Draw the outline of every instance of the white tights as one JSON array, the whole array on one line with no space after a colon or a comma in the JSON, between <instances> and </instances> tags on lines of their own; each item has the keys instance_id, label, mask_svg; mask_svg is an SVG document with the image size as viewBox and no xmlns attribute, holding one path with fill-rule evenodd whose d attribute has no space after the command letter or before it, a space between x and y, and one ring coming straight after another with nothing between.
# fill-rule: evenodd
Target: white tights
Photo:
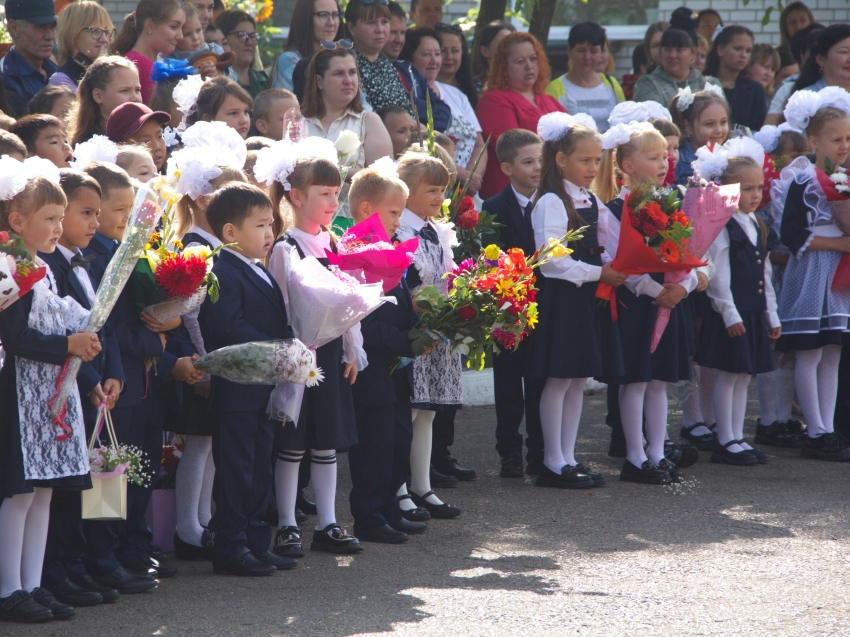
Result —
<instances>
[{"instance_id":1,"label":"white tights","mask_svg":"<svg viewBox=\"0 0 850 637\"><path fill-rule=\"evenodd\" d=\"M663 381L653 380L647 383L634 383L620 386L620 399L621 417L627 449L627 460L638 468L648 459L657 464L664 458L664 442L666 438L668 401L666 391L667 383ZM644 451L643 440L643 425L644 413L646 420L646 429L648 448Z\"/></svg>"},{"instance_id":2,"label":"white tights","mask_svg":"<svg viewBox=\"0 0 850 637\"><path fill-rule=\"evenodd\" d=\"M203 528L208 525L211 515L212 488L215 470L212 454L212 437L189 435L186 439L176 478L175 491L177 518L177 534L183 541L200 547Z\"/></svg>"},{"instance_id":3,"label":"white tights","mask_svg":"<svg viewBox=\"0 0 850 637\"><path fill-rule=\"evenodd\" d=\"M683 426L688 427L700 422L710 425L715 423L715 416L712 401L715 374L715 370L710 368L703 368L693 363L692 368L692 378L688 381L683 380L678 383L678 390L680 403L683 415ZM692 435L704 435L711 432L707 427L702 426L692 429Z\"/></svg>"},{"instance_id":4,"label":"white tights","mask_svg":"<svg viewBox=\"0 0 850 637\"><path fill-rule=\"evenodd\" d=\"M321 530L332 524L336 523L335 506L337 475L337 465L336 450L311 450L311 481L317 509L317 529ZM303 451L284 450L279 452L275 468L275 488L279 519L279 527L290 526L297 526L295 518L295 503L297 499L299 468L304 455Z\"/></svg>"},{"instance_id":5,"label":"white tights","mask_svg":"<svg viewBox=\"0 0 850 637\"><path fill-rule=\"evenodd\" d=\"M34 493L19 494L3 499L0 505L0 598L4 598L21 589L30 592L40 586L42 569L47 537L52 489L35 487Z\"/></svg>"},{"instance_id":6,"label":"white tights","mask_svg":"<svg viewBox=\"0 0 850 637\"><path fill-rule=\"evenodd\" d=\"M733 373L717 370L713 399L716 418L716 430L718 442L724 445L732 440L742 440L747 402L747 390L750 380L750 375L745 373ZM747 443L730 445L727 449L731 452L736 453L751 448Z\"/></svg>"},{"instance_id":7,"label":"white tights","mask_svg":"<svg viewBox=\"0 0 850 637\"><path fill-rule=\"evenodd\" d=\"M431 491L430 474L430 464L432 445L432 425L436 412L429 410L412 409L412 437L410 458L411 472L410 490L417 495L423 495ZM437 505L444 504L437 496L432 494L426 498L427 502ZM401 508L407 510L415 508L411 500L404 499L400 503ZM407 493L407 484L402 484L397 495L403 495Z\"/></svg>"},{"instance_id":8,"label":"white tights","mask_svg":"<svg viewBox=\"0 0 850 637\"><path fill-rule=\"evenodd\" d=\"M834 431L833 422L838 386L838 369L842 348L838 345L828 345L814 350L801 350L796 352L795 378L797 393L807 425L808 436L815 437Z\"/></svg>"},{"instance_id":9,"label":"white tights","mask_svg":"<svg viewBox=\"0 0 850 637\"><path fill-rule=\"evenodd\" d=\"M548 377L541 395L540 414L544 444L544 464L555 473L559 475L564 465L576 466L577 462L575 458L575 445L582 412L584 392L588 378L577 378L569 379Z\"/></svg>"},{"instance_id":10,"label":"white tights","mask_svg":"<svg viewBox=\"0 0 850 637\"><path fill-rule=\"evenodd\" d=\"M760 421L762 425L768 426L776 422L785 423L792 419L792 406L795 389L794 352L784 353L773 351L774 371L757 375L757 383L760 412Z\"/></svg>"}]
</instances>

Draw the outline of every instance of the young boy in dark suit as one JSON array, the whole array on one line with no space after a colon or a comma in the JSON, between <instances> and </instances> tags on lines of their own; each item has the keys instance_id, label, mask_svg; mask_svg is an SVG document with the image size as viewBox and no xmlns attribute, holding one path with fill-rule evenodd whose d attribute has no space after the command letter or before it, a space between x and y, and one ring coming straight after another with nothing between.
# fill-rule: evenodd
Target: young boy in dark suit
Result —
<instances>
[{"instance_id":1,"label":"young boy in dark suit","mask_svg":"<svg viewBox=\"0 0 850 637\"><path fill-rule=\"evenodd\" d=\"M524 377L528 341L524 340L516 351L503 351L493 358L494 390L497 422L496 429L496 449L501 458L500 478L523 477L522 438L519 429L524 414L526 423L527 471L529 475L536 475L543 461L543 440L539 411L540 399L545 379ZM527 256L533 254L536 248L531 220L534 196L539 185L542 154L542 140L535 133L522 129L513 129L502 134L497 143L497 154L502 170L510 179L510 183L503 191L483 202L482 209L496 216L496 221L501 224L500 241L504 249L521 248Z\"/></svg>"},{"instance_id":2,"label":"young boy in dark suit","mask_svg":"<svg viewBox=\"0 0 850 637\"><path fill-rule=\"evenodd\" d=\"M412 366L389 372L399 357L414 357L408 333L416 321L411 295L403 277L401 281L388 295L396 298L397 304L385 303L360 323L369 365L358 374L358 378L352 389L359 443L349 450L349 461L353 487L350 496L355 535L361 540L388 543L400 543L408 540L408 535L424 532L428 527L424 522L405 519L396 501L396 494L408 477L412 429L410 399ZM399 225L408 195L408 187L400 180L384 175L371 167L359 172L354 178L349 195L350 208L356 224L377 213L388 235L392 237ZM424 509L418 512L421 517L431 517Z\"/></svg>"},{"instance_id":3,"label":"young boy in dark suit","mask_svg":"<svg viewBox=\"0 0 850 637\"><path fill-rule=\"evenodd\" d=\"M272 386L243 385L212 376L210 411L213 415L213 456L216 468L213 491L216 509L209 526L215 535L213 573L252 576L266 575L296 566L297 560L276 555L268 550L271 540L271 526L262 519L267 510L273 483L272 461L275 428L282 426L268 417L267 410ZM207 219L215 235L225 244L236 244L238 249L223 249L213 269L219 281L221 293L218 302L205 301L198 317L207 351L242 343L291 338L282 292L274 279L261 263L273 245L273 208L268 196L256 186L233 182L214 193L208 202Z\"/></svg>"}]
</instances>

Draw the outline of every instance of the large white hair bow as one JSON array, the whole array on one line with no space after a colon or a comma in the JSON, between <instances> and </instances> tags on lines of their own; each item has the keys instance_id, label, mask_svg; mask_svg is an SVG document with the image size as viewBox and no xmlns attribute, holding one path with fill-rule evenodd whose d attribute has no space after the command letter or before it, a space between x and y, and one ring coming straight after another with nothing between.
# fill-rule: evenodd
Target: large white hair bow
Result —
<instances>
[{"instance_id":1,"label":"large white hair bow","mask_svg":"<svg viewBox=\"0 0 850 637\"><path fill-rule=\"evenodd\" d=\"M771 153L777 148L779 139L782 133L788 131L801 132L786 121L778 126L770 125L765 125L758 131L753 134L754 139L761 144L766 152Z\"/></svg>"},{"instance_id":2,"label":"large white hair bow","mask_svg":"<svg viewBox=\"0 0 850 637\"><path fill-rule=\"evenodd\" d=\"M571 128L577 125L582 125L597 131L596 123L594 119L585 113L578 113L574 115L570 115L562 112L553 112L542 116L538 122L537 132L544 142L561 140L568 133Z\"/></svg>"},{"instance_id":3,"label":"large white hair bow","mask_svg":"<svg viewBox=\"0 0 850 637\"><path fill-rule=\"evenodd\" d=\"M236 130L224 123L219 121L212 122L200 121L192 125L182 133L181 138L184 147L202 148L214 158L214 164L236 168L241 170L244 166L247 156L247 150L245 142Z\"/></svg>"},{"instance_id":4,"label":"large white hair bow","mask_svg":"<svg viewBox=\"0 0 850 637\"><path fill-rule=\"evenodd\" d=\"M281 183L287 192L292 188L288 178L294 170L299 159L314 158L324 159L338 166L338 155L334 144L328 140L320 137L307 137L298 142L293 142L288 139L277 141L270 147L262 149L259 153L254 169L254 174L259 182L269 185L275 181Z\"/></svg>"},{"instance_id":5,"label":"large white hair bow","mask_svg":"<svg viewBox=\"0 0 850 637\"><path fill-rule=\"evenodd\" d=\"M612 126L619 124L627 124L631 122L645 122L651 119L665 119L672 122L672 117L668 109L653 101L641 102L626 101L617 104L612 110L609 116L608 122Z\"/></svg>"},{"instance_id":6,"label":"large white hair bow","mask_svg":"<svg viewBox=\"0 0 850 637\"><path fill-rule=\"evenodd\" d=\"M222 174L221 168L216 165L213 157L203 148L184 147L172 154L168 161L167 168L167 178L173 189L181 195L188 195L191 199L196 200L201 196L211 194L213 190L210 182Z\"/></svg>"},{"instance_id":7,"label":"large white hair bow","mask_svg":"<svg viewBox=\"0 0 850 637\"><path fill-rule=\"evenodd\" d=\"M173 90L172 94L172 98L175 103L176 107L183 115L181 122L177 129L182 130L186 128L187 118L194 113L197 101L200 91L206 81L199 75L191 75L179 81Z\"/></svg>"},{"instance_id":8,"label":"large white hair bow","mask_svg":"<svg viewBox=\"0 0 850 637\"><path fill-rule=\"evenodd\" d=\"M73 152L74 156L74 160L70 165L76 169L80 169L92 162L98 161L108 163L116 163L119 150L118 145L105 136L101 135L95 135L90 139L76 145Z\"/></svg>"},{"instance_id":9,"label":"large white hair bow","mask_svg":"<svg viewBox=\"0 0 850 637\"><path fill-rule=\"evenodd\" d=\"M755 139L748 137L737 137L728 140L723 146L727 152L729 157L750 157L759 167L763 167L765 162L765 151L762 145Z\"/></svg>"},{"instance_id":10,"label":"large white hair bow","mask_svg":"<svg viewBox=\"0 0 850 637\"><path fill-rule=\"evenodd\" d=\"M51 161L35 156L21 162L7 155L3 155L0 159L0 200L4 201L11 200L17 195L24 191L30 179L41 176L48 179L59 186L60 182L60 170Z\"/></svg>"},{"instance_id":11,"label":"large white hair bow","mask_svg":"<svg viewBox=\"0 0 850 637\"><path fill-rule=\"evenodd\" d=\"M818 92L807 90L796 91L789 99L785 108L784 115L787 123L799 130L805 130L808 126L811 119L819 110L828 107L833 107L850 114L850 95L841 87L827 87Z\"/></svg>"},{"instance_id":12,"label":"large white hair bow","mask_svg":"<svg viewBox=\"0 0 850 637\"><path fill-rule=\"evenodd\" d=\"M612 150L623 144L629 143L632 135L641 132L652 131L656 130L652 124L646 121L643 122L633 121L629 123L618 123L607 130L602 136L602 146L604 150Z\"/></svg>"},{"instance_id":13,"label":"large white hair bow","mask_svg":"<svg viewBox=\"0 0 850 637\"><path fill-rule=\"evenodd\" d=\"M709 181L716 180L725 170L728 165L729 152L720 144L711 145L705 145L696 150L696 158L692 164L694 172L700 177Z\"/></svg>"}]
</instances>

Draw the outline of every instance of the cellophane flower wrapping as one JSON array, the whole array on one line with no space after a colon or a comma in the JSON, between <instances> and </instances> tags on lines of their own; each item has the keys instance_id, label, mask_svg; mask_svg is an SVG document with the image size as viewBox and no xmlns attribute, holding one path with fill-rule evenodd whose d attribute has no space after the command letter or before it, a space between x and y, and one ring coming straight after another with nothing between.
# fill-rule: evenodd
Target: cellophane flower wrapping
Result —
<instances>
[{"instance_id":1,"label":"cellophane flower wrapping","mask_svg":"<svg viewBox=\"0 0 850 637\"><path fill-rule=\"evenodd\" d=\"M562 244L568 241L576 241L582 236L578 230L560 239L552 239L531 256L526 256L521 249L512 249L505 253L492 243L480 252L477 258L463 260L448 277L449 291L444 296L436 286L426 286L415 295L415 303L425 310L420 319L420 327L410 332L414 352L419 355L436 340L444 338L453 343L453 352L468 356L468 366L483 369L486 352L497 352L501 349L515 350L538 321L534 269L545 263L548 258L557 258L569 255L571 251Z\"/></svg>"},{"instance_id":2,"label":"cellophane flower wrapping","mask_svg":"<svg viewBox=\"0 0 850 637\"><path fill-rule=\"evenodd\" d=\"M415 237L400 243L393 244L387 234L378 215L374 214L362 222L350 227L343 235L337 245L337 253L326 251L329 263L348 273L358 276L362 275L362 280L368 283L381 283L384 294L396 287L407 268L413 263L415 251L418 247L419 239Z\"/></svg>"},{"instance_id":3,"label":"cellophane flower wrapping","mask_svg":"<svg viewBox=\"0 0 850 637\"><path fill-rule=\"evenodd\" d=\"M32 256L24 246L20 236L0 230L0 312L4 309L29 292L34 284L46 276L46 267L37 265Z\"/></svg>"},{"instance_id":4,"label":"cellophane flower wrapping","mask_svg":"<svg viewBox=\"0 0 850 637\"><path fill-rule=\"evenodd\" d=\"M840 167L834 167L827 165L827 171L815 170L818 182L822 189L834 221L841 231L847 235L850 231L850 192L848 192L848 176L846 170ZM850 289L850 256L844 254L838 264L830 286L833 291L839 290Z\"/></svg>"},{"instance_id":5,"label":"cellophane flower wrapping","mask_svg":"<svg viewBox=\"0 0 850 637\"><path fill-rule=\"evenodd\" d=\"M122 241L107 267L97 291L85 332L90 334L96 333L102 329L131 275L149 237L154 230L162 212L157 194L146 185L141 185L136 194L132 211ZM69 357L60 375L61 382L56 395L51 400L51 414L55 421L61 421L65 408L68 395L74 386L82 360L78 357Z\"/></svg>"},{"instance_id":6,"label":"cellophane flower wrapping","mask_svg":"<svg viewBox=\"0 0 850 637\"><path fill-rule=\"evenodd\" d=\"M274 385L289 383L313 386L322 380L321 370L316 367L315 353L297 338L271 341L253 342L224 347L209 353L198 359L194 364L195 368L239 384L260 385Z\"/></svg>"},{"instance_id":7,"label":"cellophane flower wrapping","mask_svg":"<svg viewBox=\"0 0 850 637\"><path fill-rule=\"evenodd\" d=\"M179 296L169 298L156 304L145 307L142 312L163 323L175 318L186 315L200 307L206 298L207 292L206 287L201 287L191 296L187 298Z\"/></svg>"}]
</instances>

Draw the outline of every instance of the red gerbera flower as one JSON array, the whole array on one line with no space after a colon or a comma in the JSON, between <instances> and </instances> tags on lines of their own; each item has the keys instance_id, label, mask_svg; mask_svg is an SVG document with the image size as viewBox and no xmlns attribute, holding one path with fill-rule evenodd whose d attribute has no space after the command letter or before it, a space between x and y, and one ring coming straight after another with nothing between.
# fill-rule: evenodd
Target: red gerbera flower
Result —
<instances>
[{"instance_id":1,"label":"red gerbera flower","mask_svg":"<svg viewBox=\"0 0 850 637\"><path fill-rule=\"evenodd\" d=\"M166 291L168 297L179 296L185 298L191 297L198 289L207 275L207 260L198 255L185 256L181 253L167 255L156 268L155 279L157 286Z\"/></svg>"},{"instance_id":2,"label":"red gerbera flower","mask_svg":"<svg viewBox=\"0 0 850 637\"><path fill-rule=\"evenodd\" d=\"M662 259L668 262L674 263L679 261L680 255L678 247L672 240L664 240L659 248Z\"/></svg>"}]
</instances>

